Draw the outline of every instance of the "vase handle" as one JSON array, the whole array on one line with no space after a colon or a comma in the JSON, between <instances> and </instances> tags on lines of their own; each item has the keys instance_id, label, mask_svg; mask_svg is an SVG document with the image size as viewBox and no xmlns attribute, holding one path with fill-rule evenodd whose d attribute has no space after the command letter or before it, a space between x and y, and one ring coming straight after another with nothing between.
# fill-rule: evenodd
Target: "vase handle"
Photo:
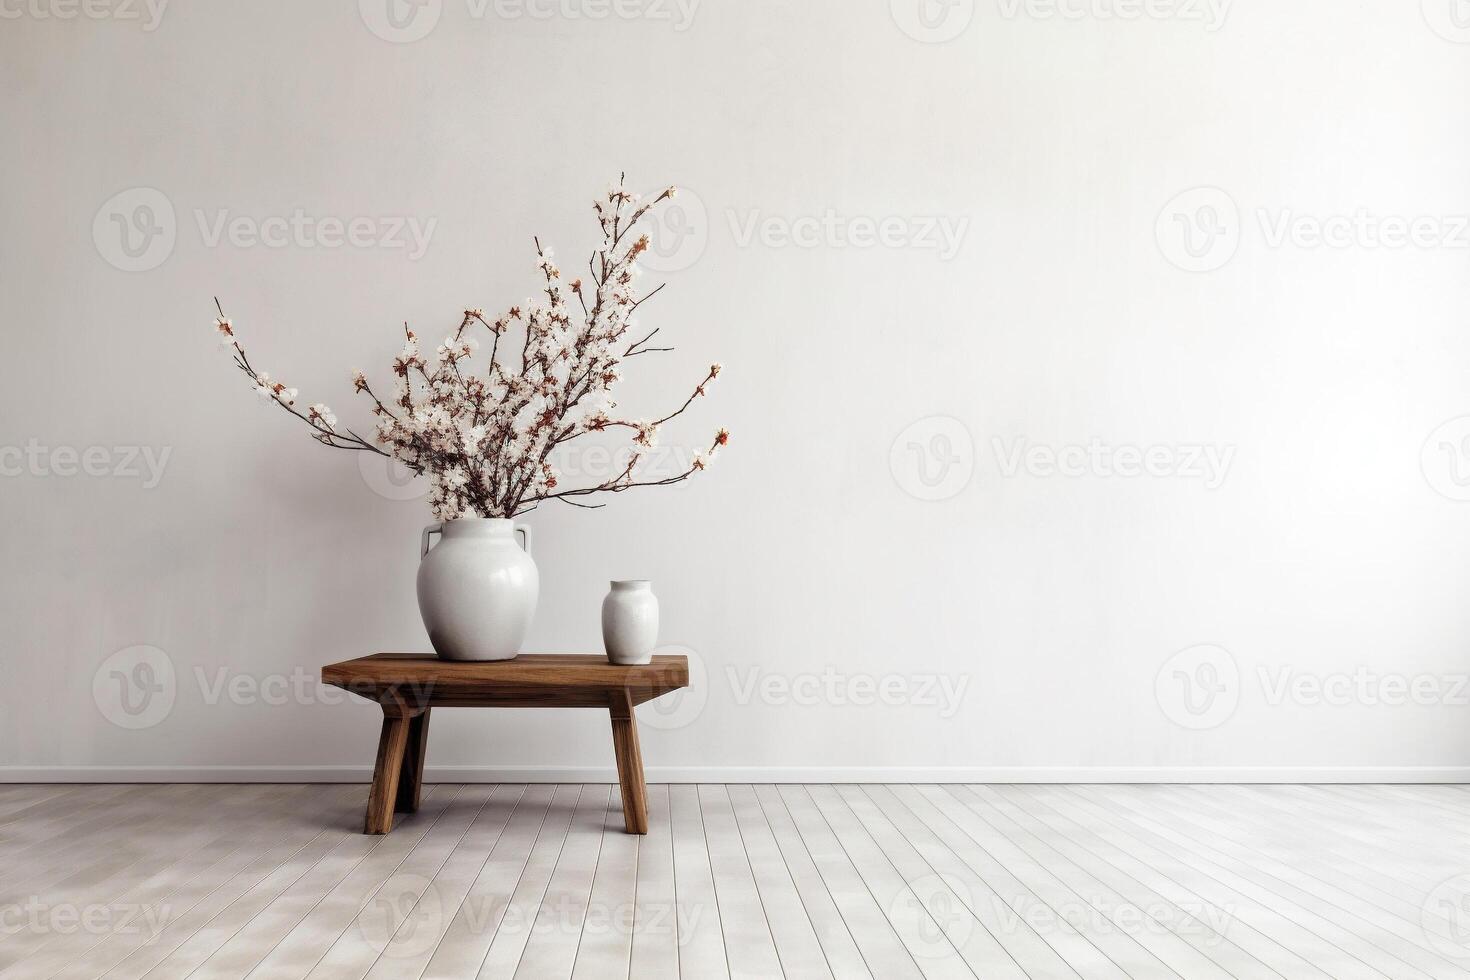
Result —
<instances>
[{"instance_id":1,"label":"vase handle","mask_svg":"<svg viewBox=\"0 0 1470 980\"><path fill-rule=\"evenodd\" d=\"M429 539L431 534L437 533L442 536L442 522L436 522L425 527L422 532L421 537L421 560L425 557L430 549Z\"/></svg>"},{"instance_id":2,"label":"vase handle","mask_svg":"<svg viewBox=\"0 0 1470 980\"><path fill-rule=\"evenodd\" d=\"M513 531L521 536L521 547L527 554L531 553L532 532L530 526L526 524L516 524Z\"/></svg>"}]
</instances>

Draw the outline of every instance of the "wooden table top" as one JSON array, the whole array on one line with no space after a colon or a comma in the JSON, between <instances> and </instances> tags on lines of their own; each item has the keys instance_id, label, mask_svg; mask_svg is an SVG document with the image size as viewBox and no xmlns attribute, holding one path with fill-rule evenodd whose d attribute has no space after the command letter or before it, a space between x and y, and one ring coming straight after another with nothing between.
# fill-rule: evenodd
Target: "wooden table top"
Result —
<instances>
[{"instance_id":1,"label":"wooden table top","mask_svg":"<svg viewBox=\"0 0 1470 980\"><path fill-rule=\"evenodd\" d=\"M414 697L423 703L450 705L525 705L606 706L608 692L628 690L635 704L689 685L688 659L683 655L657 655L647 665L618 665L597 654L522 654L511 660L487 662L446 661L431 653L380 653L322 667L322 681L380 701L386 695Z\"/></svg>"}]
</instances>

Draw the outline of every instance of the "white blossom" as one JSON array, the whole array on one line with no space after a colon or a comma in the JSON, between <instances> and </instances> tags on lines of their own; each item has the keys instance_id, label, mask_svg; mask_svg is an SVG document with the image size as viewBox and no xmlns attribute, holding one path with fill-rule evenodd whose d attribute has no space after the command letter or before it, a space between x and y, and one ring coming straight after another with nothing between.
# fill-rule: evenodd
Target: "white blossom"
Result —
<instances>
[{"instance_id":1,"label":"white blossom","mask_svg":"<svg viewBox=\"0 0 1470 980\"><path fill-rule=\"evenodd\" d=\"M372 399L369 439L338 427L337 417L324 402L312 402L304 413L294 408L299 392L253 369L229 319L221 314L214 325L234 360L262 398L275 401L311 423L314 438L332 447L381 452L429 479L432 511L440 521L467 516L515 516L545 499L670 482L669 478L641 478L637 467L659 443L661 425L684 412L722 367L716 362L692 392L681 393L674 412L656 421L621 419L610 390L624 378L621 366L625 353L645 332L630 314L640 301L639 254L651 246L648 237L631 230L647 211L674 194L672 187L647 202L618 180L595 206L601 229L602 248L576 282L564 287L551 247L537 248L537 265L543 275L539 294L487 320L479 308L464 309L464 319L438 346L435 361L427 363L417 335L405 328L403 346L393 359L390 387L374 389L364 371L351 372L353 390ZM631 439L629 466L590 486L563 487L556 461L570 440L593 432ZM697 449L681 479L706 468L729 435L721 428L710 446ZM477 366L476 352L488 348L495 354ZM482 345L476 335L483 328L493 341Z\"/></svg>"},{"instance_id":2,"label":"white blossom","mask_svg":"<svg viewBox=\"0 0 1470 980\"><path fill-rule=\"evenodd\" d=\"M638 422L636 426L637 433L633 440L638 444L647 448L656 448L659 429L658 423Z\"/></svg>"}]
</instances>

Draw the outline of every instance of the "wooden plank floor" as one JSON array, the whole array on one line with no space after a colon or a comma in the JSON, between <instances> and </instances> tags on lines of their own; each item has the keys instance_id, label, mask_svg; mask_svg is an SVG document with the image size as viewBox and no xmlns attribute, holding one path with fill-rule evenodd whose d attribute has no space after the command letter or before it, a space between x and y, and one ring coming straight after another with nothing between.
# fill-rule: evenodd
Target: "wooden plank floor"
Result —
<instances>
[{"instance_id":1,"label":"wooden plank floor","mask_svg":"<svg viewBox=\"0 0 1470 980\"><path fill-rule=\"evenodd\" d=\"M625 835L616 785L437 785L426 787L422 809L384 838L360 834L366 786L286 785L0 786L0 980L63 978L554 978L769 977L964 978L1470 978L1470 786L655 785L649 788L650 834Z\"/></svg>"}]
</instances>

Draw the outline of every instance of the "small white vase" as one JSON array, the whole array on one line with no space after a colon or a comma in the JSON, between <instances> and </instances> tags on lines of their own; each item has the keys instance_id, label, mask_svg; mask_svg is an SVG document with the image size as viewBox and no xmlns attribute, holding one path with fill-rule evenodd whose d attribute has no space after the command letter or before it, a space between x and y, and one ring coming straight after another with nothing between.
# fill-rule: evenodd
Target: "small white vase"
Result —
<instances>
[{"instance_id":1,"label":"small white vase","mask_svg":"<svg viewBox=\"0 0 1470 980\"><path fill-rule=\"evenodd\" d=\"M417 576L417 595L421 614L433 648L441 659L460 661L494 661L514 658L519 651L535 610L539 589L539 571L530 556L530 529L509 519L463 518L425 527L421 541L421 562ZM435 531L443 535L440 542L430 550L429 538ZM525 545L516 543L518 533Z\"/></svg>"},{"instance_id":2,"label":"small white vase","mask_svg":"<svg viewBox=\"0 0 1470 980\"><path fill-rule=\"evenodd\" d=\"M602 625L605 647L609 660L613 663L623 665L648 664L657 643L659 619L659 605L648 580L611 581L611 588L602 605Z\"/></svg>"}]
</instances>

